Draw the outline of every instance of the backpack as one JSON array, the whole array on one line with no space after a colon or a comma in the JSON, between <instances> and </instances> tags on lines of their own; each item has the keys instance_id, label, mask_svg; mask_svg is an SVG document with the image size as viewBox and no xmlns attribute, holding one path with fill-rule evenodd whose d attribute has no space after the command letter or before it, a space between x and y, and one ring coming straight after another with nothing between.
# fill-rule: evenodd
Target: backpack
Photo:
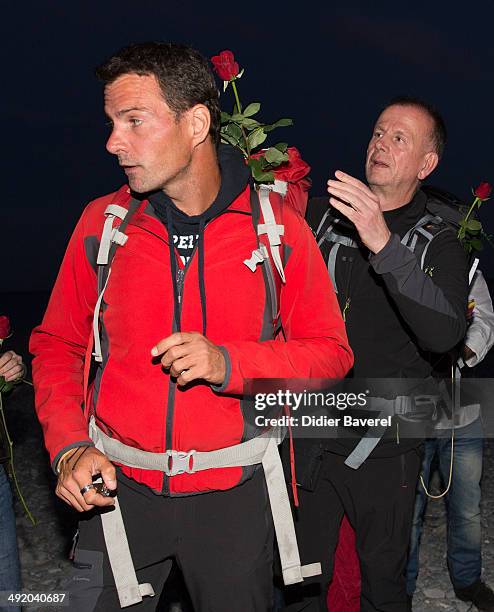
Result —
<instances>
[{"instance_id":1,"label":"backpack","mask_svg":"<svg viewBox=\"0 0 494 612\"><path fill-rule=\"evenodd\" d=\"M422 191L427 195L426 210L425 215L406 233L401 242L415 254L420 263L421 270L425 271L424 266L426 254L434 238L446 231L453 231L457 234L461 222L468 208L457 197L450 193L433 186L423 186ZM478 261L473 253L469 255L469 282L472 280Z\"/></svg>"},{"instance_id":2,"label":"backpack","mask_svg":"<svg viewBox=\"0 0 494 612\"><path fill-rule=\"evenodd\" d=\"M427 196L426 209L425 213L413 227L404 236L401 241L411 252L415 254L423 271L427 272L424 267L426 254L433 240L439 235L447 231L453 231L457 234L461 221L467 210L467 206L451 193L432 186L422 186L422 190ZM330 209L328 209L322 218L314 234L320 247L326 241L333 243L328 256L328 271L335 287L335 291L338 292L335 283L335 275L336 255L340 245L356 248L360 245L348 235L343 235L334 231L341 219L332 219ZM479 260L474 253L470 253L469 258L469 284L471 284Z\"/></svg>"}]
</instances>

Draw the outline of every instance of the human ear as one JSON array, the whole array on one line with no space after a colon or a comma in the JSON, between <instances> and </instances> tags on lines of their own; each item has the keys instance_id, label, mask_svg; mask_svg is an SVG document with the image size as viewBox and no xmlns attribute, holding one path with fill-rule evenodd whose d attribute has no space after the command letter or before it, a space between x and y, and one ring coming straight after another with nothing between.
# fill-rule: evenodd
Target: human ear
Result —
<instances>
[{"instance_id":1,"label":"human ear","mask_svg":"<svg viewBox=\"0 0 494 612\"><path fill-rule=\"evenodd\" d=\"M424 161L421 169L418 174L418 179L423 180L432 173L438 164L439 160L437 153L432 151L427 153L424 157Z\"/></svg>"},{"instance_id":2,"label":"human ear","mask_svg":"<svg viewBox=\"0 0 494 612\"><path fill-rule=\"evenodd\" d=\"M208 136L211 122L210 114L208 108L202 104L197 104L188 111L189 114L190 126L192 133L193 145L196 146L205 141Z\"/></svg>"}]
</instances>

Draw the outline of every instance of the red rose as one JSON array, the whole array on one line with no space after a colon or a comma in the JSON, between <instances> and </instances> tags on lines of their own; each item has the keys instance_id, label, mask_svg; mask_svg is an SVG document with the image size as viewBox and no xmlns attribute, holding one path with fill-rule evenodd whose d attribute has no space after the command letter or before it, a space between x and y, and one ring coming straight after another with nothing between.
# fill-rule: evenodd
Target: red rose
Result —
<instances>
[{"instance_id":1,"label":"red rose","mask_svg":"<svg viewBox=\"0 0 494 612\"><path fill-rule=\"evenodd\" d=\"M10 336L11 332L11 326L10 321L8 317L4 315L0 315L0 341L5 339Z\"/></svg>"},{"instance_id":2,"label":"red rose","mask_svg":"<svg viewBox=\"0 0 494 612\"><path fill-rule=\"evenodd\" d=\"M301 157L299 151L294 147L289 147L287 151L289 159L285 162L273 170L273 173L276 179L288 182L289 183L295 183L307 176L311 168Z\"/></svg>"},{"instance_id":3,"label":"red rose","mask_svg":"<svg viewBox=\"0 0 494 612\"><path fill-rule=\"evenodd\" d=\"M229 50L220 51L220 54L211 58L215 70L219 77L224 81L230 81L238 75L239 71L239 66L237 62L235 62L234 54Z\"/></svg>"},{"instance_id":4,"label":"red rose","mask_svg":"<svg viewBox=\"0 0 494 612\"><path fill-rule=\"evenodd\" d=\"M294 147L289 147L287 151L289 159L281 165L270 170L273 174L275 179L287 182L288 186L284 202L290 206L303 217L305 216L309 191L311 184L311 180L307 177L311 168L301 157L299 151ZM264 151L259 151L250 157L257 158L263 155Z\"/></svg>"},{"instance_id":5,"label":"red rose","mask_svg":"<svg viewBox=\"0 0 494 612\"><path fill-rule=\"evenodd\" d=\"M487 182L483 182L478 185L474 192L474 195L481 200L485 200L489 199L490 196L492 191L492 186Z\"/></svg>"}]
</instances>

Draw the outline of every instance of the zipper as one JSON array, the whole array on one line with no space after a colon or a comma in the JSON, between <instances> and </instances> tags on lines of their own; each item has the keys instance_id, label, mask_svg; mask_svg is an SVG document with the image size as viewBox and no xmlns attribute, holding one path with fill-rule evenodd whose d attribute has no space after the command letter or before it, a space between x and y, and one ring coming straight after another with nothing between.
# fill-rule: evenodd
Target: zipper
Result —
<instances>
[{"instance_id":1,"label":"zipper","mask_svg":"<svg viewBox=\"0 0 494 612\"><path fill-rule=\"evenodd\" d=\"M176 388L176 384L170 377L167 406L168 406L166 422L165 450L172 450L172 434L173 428L174 406ZM175 280L177 287L177 294L179 305L179 311L178 313L179 321L181 321L182 306L183 292L186 273L197 250L198 242L195 246L187 263L183 268L177 267L177 272ZM162 494L170 494L170 485L169 481L170 477L163 473L163 481ZM182 263L179 252L174 248L175 257ZM178 329L172 329L173 334Z\"/></svg>"},{"instance_id":2,"label":"zipper","mask_svg":"<svg viewBox=\"0 0 494 612\"><path fill-rule=\"evenodd\" d=\"M352 274L354 259L353 257L342 256L342 262L348 263L349 268L348 269L348 274L346 280L344 295L345 297L345 301L344 306L342 310L342 317L344 322L346 322L346 316L351 304L350 285Z\"/></svg>"},{"instance_id":3,"label":"zipper","mask_svg":"<svg viewBox=\"0 0 494 612\"><path fill-rule=\"evenodd\" d=\"M165 450L172 450L172 438L175 394L177 384L170 379L168 394L168 406L166 422ZM178 317L181 322L182 304L185 276L194 257L198 248L198 242L197 242L186 265L182 268L178 267L175 281L177 285L177 289L179 308ZM162 494L170 494L170 490L169 481L170 477L163 473L163 481ZM204 230L213 222L221 216L221 214L206 223ZM180 255L174 246L174 252L181 264L182 262ZM176 332L176 329L172 329L172 332Z\"/></svg>"}]
</instances>

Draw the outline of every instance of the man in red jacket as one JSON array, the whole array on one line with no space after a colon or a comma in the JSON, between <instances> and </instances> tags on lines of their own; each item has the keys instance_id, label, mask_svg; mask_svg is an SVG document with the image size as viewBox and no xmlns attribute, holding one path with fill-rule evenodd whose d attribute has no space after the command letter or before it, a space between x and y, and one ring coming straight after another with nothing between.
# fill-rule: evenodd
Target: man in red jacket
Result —
<instances>
[{"instance_id":1,"label":"man in red jacket","mask_svg":"<svg viewBox=\"0 0 494 612\"><path fill-rule=\"evenodd\" d=\"M276 199L277 194L252 190L247 166L231 147L218 146L220 117L217 87L206 61L194 50L178 44L144 43L124 48L96 71L105 84L105 110L113 128L106 147L125 171L129 185L87 205L69 243L42 325L34 330L31 343L37 410L53 466L58 473L57 495L82 514L72 580L69 586L73 610L113 610L137 603L142 610L154 610L158 600L147 597L162 590L173 558L180 566L196 610L224 610L261 611L270 609L272 597L272 523L265 480L259 462L266 470L269 490L271 469L278 470L279 458L271 442L248 418L254 407L243 394L246 378L341 378L351 366L352 358L338 307L314 239L302 218L286 207L274 222L262 207L263 224L257 223L259 200ZM282 233L285 258L278 296L266 279L272 270L270 258L258 259L262 231ZM93 381L89 373L91 351L99 364ZM305 570L297 565L298 576L288 575L288 580L301 580ZM277 338L280 323L286 342Z\"/></svg>"}]
</instances>

